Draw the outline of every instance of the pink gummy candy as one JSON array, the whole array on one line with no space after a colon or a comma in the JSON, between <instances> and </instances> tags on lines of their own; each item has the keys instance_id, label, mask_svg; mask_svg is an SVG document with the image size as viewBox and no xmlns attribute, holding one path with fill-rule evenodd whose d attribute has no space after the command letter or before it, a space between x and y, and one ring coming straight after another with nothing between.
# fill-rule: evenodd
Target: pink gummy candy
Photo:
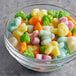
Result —
<instances>
[{"instance_id":1,"label":"pink gummy candy","mask_svg":"<svg viewBox=\"0 0 76 76\"><path fill-rule=\"evenodd\" d=\"M40 43L40 39L38 38L39 34L38 30L34 31L34 32L29 34L30 38L30 43L28 44L38 45Z\"/></svg>"},{"instance_id":2,"label":"pink gummy candy","mask_svg":"<svg viewBox=\"0 0 76 76\"><path fill-rule=\"evenodd\" d=\"M42 56L44 55L41 54L36 54L36 59L38 59L42 60Z\"/></svg>"},{"instance_id":3,"label":"pink gummy candy","mask_svg":"<svg viewBox=\"0 0 76 76\"><path fill-rule=\"evenodd\" d=\"M68 25L68 21L67 17L61 17L58 22L59 23L63 23L67 25Z\"/></svg>"},{"instance_id":4,"label":"pink gummy candy","mask_svg":"<svg viewBox=\"0 0 76 76\"><path fill-rule=\"evenodd\" d=\"M73 22L72 21L68 21L68 26L69 30L72 30L74 26Z\"/></svg>"},{"instance_id":5,"label":"pink gummy candy","mask_svg":"<svg viewBox=\"0 0 76 76\"><path fill-rule=\"evenodd\" d=\"M43 55L43 59L46 60L51 60L52 59L51 56L45 55Z\"/></svg>"},{"instance_id":6,"label":"pink gummy candy","mask_svg":"<svg viewBox=\"0 0 76 76\"><path fill-rule=\"evenodd\" d=\"M33 37L38 37L39 36L39 32L40 31L36 30L32 33L33 35Z\"/></svg>"},{"instance_id":7,"label":"pink gummy candy","mask_svg":"<svg viewBox=\"0 0 76 76\"><path fill-rule=\"evenodd\" d=\"M36 36L33 40L33 41L30 42L34 45L38 45L40 43L40 39L37 37Z\"/></svg>"},{"instance_id":8,"label":"pink gummy candy","mask_svg":"<svg viewBox=\"0 0 76 76\"><path fill-rule=\"evenodd\" d=\"M36 54L36 59L48 60L51 60L52 59L51 56L40 54Z\"/></svg>"}]
</instances>

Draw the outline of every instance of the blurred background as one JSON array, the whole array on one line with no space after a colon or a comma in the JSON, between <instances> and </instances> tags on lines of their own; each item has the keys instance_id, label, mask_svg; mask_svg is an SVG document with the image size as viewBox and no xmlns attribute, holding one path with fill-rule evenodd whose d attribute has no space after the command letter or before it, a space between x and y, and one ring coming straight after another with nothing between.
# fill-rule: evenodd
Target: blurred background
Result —
<instances>
[{"instance_id":1,"label":"blurred background","mask_svg":"<svg viewBox=\"0 0 76 76\"><path fill-rule=\"evenodd\" d=\"M45 3L49 4L47 3L51 4L55 4L59 6L63 7L69 10L75 14L76 14L76 0L0 0L0 76L76 76L76 60L75 60L70 63L65 67L57 71L53 72L46 73L42 73L36 72L29 70L21 65L9 54L4 45L4 43L3 36L5 27L4 26L7 19L9 15L13 12L15 11L13 10L18 10L18 9L31 4L40 3L44 3L45 5Z\"/></svg>"}]
</instances>

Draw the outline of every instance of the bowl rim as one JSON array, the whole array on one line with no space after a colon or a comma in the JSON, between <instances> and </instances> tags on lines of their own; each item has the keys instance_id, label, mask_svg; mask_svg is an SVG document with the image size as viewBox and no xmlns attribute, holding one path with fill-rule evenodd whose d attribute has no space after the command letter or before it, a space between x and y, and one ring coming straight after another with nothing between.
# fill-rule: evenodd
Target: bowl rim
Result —
<instances>
[{"instance_id":1,"label":"bowl rim","mask_svg":"<svg viewBox=\"0 0 76 76\"><path fill-rule=\"evenodd\" d=\"M19 50L15 49L9 41L6 35L6 29L7 31L6 26L9 20L11 15L16 12L13 12L9 15L9 16L5 23L5 27L4 38L5 39L8 41L9 45L9 47L10 47L15 51L25 57L25 59L31 60L30 59L34 61L34 60L37 61L35 60L42 62L43 61L48 62L55 61L59 61L63 60L67 58L69 58L76 55L76 52L75 52L70 55L68 55L62 58L49 60L42 60L34 58L33 58L26 56L18 51ZM76 17L73 13L73 12L70 11L60 6L52 4L30 4L32 5L28 5L23 7L19 9L18 10L22 10L22 9L34 6L39 5L45 5L57 7L69 12L73 17ZM17 11L16 9L15 11L17 12Z\"/></svg>"}]
</instances>

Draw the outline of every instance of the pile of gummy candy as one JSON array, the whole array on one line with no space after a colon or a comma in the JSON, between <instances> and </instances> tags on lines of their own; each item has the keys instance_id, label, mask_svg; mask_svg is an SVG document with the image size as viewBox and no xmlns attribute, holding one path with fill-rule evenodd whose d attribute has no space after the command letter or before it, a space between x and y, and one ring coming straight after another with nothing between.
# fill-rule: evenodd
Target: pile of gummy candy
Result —
<instances>
[{"instance_id":1,"label":"pile of gummy candy","mask_svg":"<svg viewBox=\"0 0 76 76\"><path fill-rule=\"evenodd\" d=\"M61 10L60 11L50 10L48 11L44 9L41 10L37 8L35 9L33 9L31 13L26 16L24 12L22 11L17 12L13 21L11 22L10 23L7 27L8 31L11 32L12 36L13 37L9 38L10 43L19 51L23 54L29 57L30 57L43 60L48 60L61 58L71 54L75 51L76 51L76 24L75 20L71 17L70 18L70 14L68 12Z\"/></svg>"}]
</instances>

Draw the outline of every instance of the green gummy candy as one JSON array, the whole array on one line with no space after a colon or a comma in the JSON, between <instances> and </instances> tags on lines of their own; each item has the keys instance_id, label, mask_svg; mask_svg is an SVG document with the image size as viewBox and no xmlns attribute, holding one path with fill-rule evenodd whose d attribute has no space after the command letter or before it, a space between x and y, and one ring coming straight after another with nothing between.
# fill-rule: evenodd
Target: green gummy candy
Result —
<instances>
[{"instance_id":1,"label":"green gummy candy","mask_svg":"<svg viewBox=\"0 0 76 76\"><path fill-rule=\"evenodd\" d=\"M69 16L71 15L67 12L62 10L61 10L59 12L58 18Z\"/></svg>"},{"instance_id":2,"label":"green gummy candy","mask_svg":"<svg viewBox=\"0 0 76 76\"><path fill-rule=\"evenodd\" d=\"M73 33L76 33L76 28L75 26L72 30Z\"/></svg>"},{"instance_id":3,"label":"green gummy candy","mask_svg":"<svg viewBox=\"0 0 76 76\"><path fill-rule=\"evenodd\" d=\"M44 15L42 19L43 21L43 25L47 26L48 25L52 22L52 18L48 15Z\"/></svg>"},{"instance_id":4,"label":"green gummy candy","mask_svg":"<svg viewBox=\"0 0 76 76\"><path fill-rule=\"evenodd\" d=\"M34 58L34 54L31 50L27 49L24 53L25 56L26 54L26 56Z\"/></svg>"},{"instance_id":5,"label":"green gummy candy","mask_svg":"<svg viewBox=\"0 0 76 76\"><path fill-rule=\"evenodd\" d=\"M48 14L54 16L56 12L55 10L50 10L49 9Z\"/></svg>"},{"instance_id":6,"label":"green gummy candy","mask_svg":"<svg viewBox=\"0 0 76 76\"><path fill-rule=\"evenodd\" d=\"M54 10L50 10L49 9L48 14L53 16L54 18L58 18L59 12L57 12Z\"/></svg>"},{"instance_id":7,"label":"green gummy candy","mask_svg":"<svg viewBox=\"0 0 76 76\"><path fill-rule=\"evenodd\" d=\"M33 17L31 16L33 15L29 14L25 17L29 20Z\"/></svg>"},{"instance_id":8,"label":"green gummy candy","mask_svg":"<svg viewBox=\"0 0 76 76\"><path fill-rule=\"evenodd\" d=\"M72 54L72 51L68 50L70 51L67 51L67 54Z\"/></svg>"},{"instance_id":9,"label":"green gummy candy","mask_svg":"<svg viewBox=\"0 0 76 76\"><path fill-rule=\"evenodd\" d=\"M41 46L41 49L40 47L41 54L45 54L45 46Z\"/></svg>"},{"instance_id":10,"label":"green gummy candy","mask_svg":"<svg viewBox=\"0 0 76 76\"><path fill-rule=\"evenodd\" d=\"M20 17L24 19L25 20L26 20L26 16L23 11L20 11L16 13L15 18L18 17Z\"/></svg>"},{"instance_id":11,"label":"green gummy candy","mask_svg":"<svg viewBox=\"0 0 76 76\"><path fill-rule=\"evenodd\" d=\"M27 32L20 37L20 41L23 42L29 43L30 42L30 38Z\"/></svg>"}]
</instances>

